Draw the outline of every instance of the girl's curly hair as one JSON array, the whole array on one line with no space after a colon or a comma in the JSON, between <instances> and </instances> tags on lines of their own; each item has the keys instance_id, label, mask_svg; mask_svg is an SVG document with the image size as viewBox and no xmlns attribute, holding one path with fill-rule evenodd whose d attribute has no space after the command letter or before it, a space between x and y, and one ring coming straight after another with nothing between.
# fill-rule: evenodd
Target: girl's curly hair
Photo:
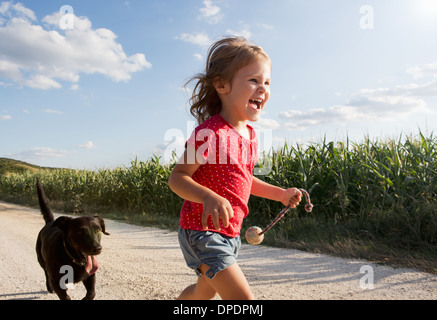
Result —
<instances>
[{"instance_id":1,"label":"girl's curly hair","mask_svg":"<svg viewBox=\"0 0 437 320\"><path fill-rule=\"evenodd\" d=\"M229 37L220 40L212 44L208 51L205 72L197 74L188 80L185 87L192 82L196 82L190 101L191 105L190 112L197 120L199 124L221 111L222 104L216 91L214 84L219 78L228 83L232 83L233 75L240 69L251 63L257 59L262 59L271 62L270 58L261 47L249 43L245 38L239 37Z\"/></svg>"}]
</instances>

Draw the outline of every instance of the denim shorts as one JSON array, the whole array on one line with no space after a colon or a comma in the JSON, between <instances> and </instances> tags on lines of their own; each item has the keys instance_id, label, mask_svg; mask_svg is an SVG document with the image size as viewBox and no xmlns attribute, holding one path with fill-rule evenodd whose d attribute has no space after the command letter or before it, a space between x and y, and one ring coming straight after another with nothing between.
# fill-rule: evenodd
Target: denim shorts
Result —
<instances>
[{"instance_id":1,"label":"denim shorts","mask_svg":"<svg viewBox=\"0 0 437 320\"><path fill-rule=\"evenodd\" d=\"M200 266L202 263L208 266L209 268L205 274L208 278L213 279L216 274L221 271L224 270L236 262L239 250L241 246L241 241L239 236L235 238L228 237L217 232L205 231L198 231L183 229L179 227L178 237L180 246L187 264L190 268L194 269L198 276L200 276Z\"/></svg>"}]
</instances>

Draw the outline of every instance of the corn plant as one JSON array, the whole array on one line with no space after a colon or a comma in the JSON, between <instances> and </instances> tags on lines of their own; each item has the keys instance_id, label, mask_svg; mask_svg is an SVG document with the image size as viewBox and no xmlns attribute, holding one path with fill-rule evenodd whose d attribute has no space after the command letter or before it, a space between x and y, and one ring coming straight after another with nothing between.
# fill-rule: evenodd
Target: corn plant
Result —
<instances>
[{"instance_id":1,"label":"corn plant","mask_svg":"<svg viewBox=\"0 0 437 320\"><path fill-rule=\"evenodd\" d=\"M271 168L269 174L258 177L269 183L285 188L294 186L308 190L315 207L310 216L300 207L282 219L283 226L281 232L291 239L300 232L285 228L286 223L314 220L318 226L343 226L352 234L375 237L410 246L424 244L437 247L437 140L432 134L427 137L420 132L417 137L401 135L398 139L378 140L372 141L368 138L359 143L347 140L343 142L329 141L325 138L321 142L294 146L288 144L265 155ZM93 171L60 169L36 170L0 175L0 199L36 204L35 177L39 177L50 200L61 205L66 211L109 210L128 215L143 215L151 213L178 217L183 201L169 189L167 182L174 164L162 164L159 157L154 156L146 161L133 160L128 166ZM249 202L250 212L244 224L264 226L283 209L280 203L252 196Z\"/></svg>"}]
</instances>

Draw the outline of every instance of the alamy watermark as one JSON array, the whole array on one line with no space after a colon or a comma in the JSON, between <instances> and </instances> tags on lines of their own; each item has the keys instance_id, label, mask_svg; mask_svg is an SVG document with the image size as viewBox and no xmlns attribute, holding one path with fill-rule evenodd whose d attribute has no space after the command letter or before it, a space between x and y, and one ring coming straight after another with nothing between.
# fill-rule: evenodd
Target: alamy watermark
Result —
<instances>
[{"instance_id":1,"label":"alamy watermark","mask_svg":"<svg viewBox=\"0 0 437 320\"><path fill-rule=\"evenodd\" d=\"M360 13L362 16L359 23L361 29L364 30L373 30L374 28L374 10L372 6L368 5L364 5L360 7Z\"/></svg>"},{"instance_id":2,"label":"alamy watermark","mask_svg":"<svg viewBox=\"0 0 437 320\"><path fill-rule=\"evenodd\" d=\"M74 271L71 265L64 265L62 267L61 265L60 272L62 274L64 274L64 276L62 276L59 282L61 289L65 290L70 289L74 289Z\"/></svg>"},{"instance_id":3,"label":"alamy watermark","mask_svg":"<svg viewBox=\"0 0 437 320\"><path fill-rule=\"evenodd\" d=\"M370 290L374 289L374 271L372 266L368 265L361 266L359 273L364 274L360 279L360 288L363 290Z\"/></svg>"},{"instance_id":4,"label":"alamy watermark","mask_svg":"<svg viewBox=\"0 0 437 320\"><path fill-rule=\"evenodd\" d=\"M68 5L62 5L60 9L61 19L60 17L59 25L60 29L65 30L73 30L74 28L74 11L72 6Z\"/></svg>"}]
</instances>

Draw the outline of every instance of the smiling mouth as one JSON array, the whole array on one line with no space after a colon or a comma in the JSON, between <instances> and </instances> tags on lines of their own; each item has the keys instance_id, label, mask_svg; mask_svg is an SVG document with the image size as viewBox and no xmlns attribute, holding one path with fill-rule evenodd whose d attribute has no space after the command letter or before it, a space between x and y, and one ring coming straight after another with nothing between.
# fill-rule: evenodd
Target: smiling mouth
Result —
<instances>
[{"instance_id":1,"label":"smiling mouth","mask_svg":"<svg viewBox=\"0 0 437 320\"><path fill-rule=\"evenodd\" d=\"M249 106L255 110L260 111L262 108L262 104L263 100L261 99L250 99L249 102Z\"/></svg>"}]
</instances>

